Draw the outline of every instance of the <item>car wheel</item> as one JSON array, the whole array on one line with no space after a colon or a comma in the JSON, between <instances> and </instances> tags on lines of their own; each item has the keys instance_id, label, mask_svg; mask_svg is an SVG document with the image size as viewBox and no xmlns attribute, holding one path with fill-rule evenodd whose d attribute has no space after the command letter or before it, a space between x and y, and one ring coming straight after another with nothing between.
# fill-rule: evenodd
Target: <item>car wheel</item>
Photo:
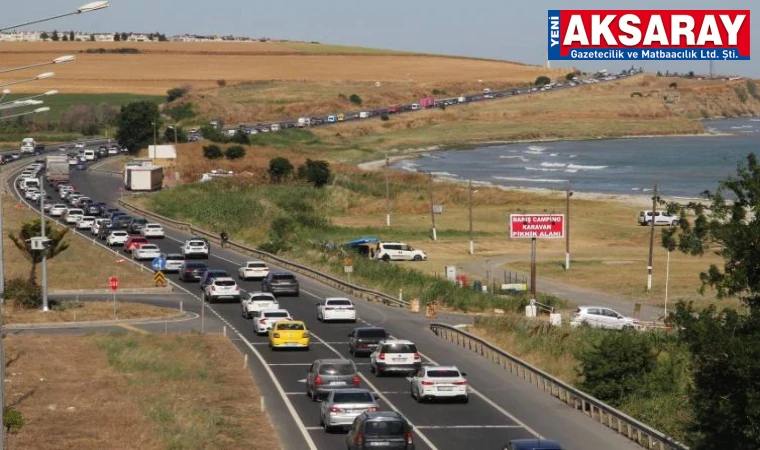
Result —
<instances>
[{"instance_id":1,"label":"car wheel","mask_svg":"<svg viewBox=\"0 0 760 450\"><path fill-rule=\"evenodd\" d=\"M330 426L327 424L328 423L323 421L323 428L325 433L332 433L333 429L334 428Z\"/></svg>"},{"instance_id":2,"label":"car wheel","mask_svg":"<svg viewBox=\"0 0 760 450\"><path fill-rule=\"evenodd\" d=\"M630 331L634 330L634 327L631 325L626 325L622 327L623 332L624 331Z\"/></svg>"},{"instance_id":3,"label":"car wheel","mask_svg":"<svg viewBox=\"0 0 760 450\"><path fill-rule=\"evenodd\" d=\"M390 256L386 254L382 257L382 261L387 262L391 261L390 260Z\"/></svg>"},{"instance_id":4,"label":"car wheel","mask_svg":"<svg viewBox=\"0 0 760 450\"><path fill-rule=\"evenodd\" d=\"M423 258L419 255L415 255L413 259L415 261L421 261L422 259Z\"/></svg>"},{"instance_id":5,"label":"car wheel","mask_svg":"<svg viewBox=\"0 0 760 450\"><path fill-rule=\"evenodd\" d=\"M311 390L310 393L310 400L311 398L312 402L316 402L318 401L318 397L315 391L313 390Z\"/></svg>"}]
</instances>

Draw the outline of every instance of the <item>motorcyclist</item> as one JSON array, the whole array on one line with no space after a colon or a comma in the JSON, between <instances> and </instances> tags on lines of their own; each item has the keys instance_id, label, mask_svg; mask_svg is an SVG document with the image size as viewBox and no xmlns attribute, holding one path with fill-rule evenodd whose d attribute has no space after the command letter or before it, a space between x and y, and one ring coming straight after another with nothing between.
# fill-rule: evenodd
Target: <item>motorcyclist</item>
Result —
<instances>
[{"instance_id":1,"label":"motorcyclist","mask_svg":"<svg viewBox=\"0 0 760 450\"><path fill-rule=\"evenodd\" d=\"M220 234L220 237L221 247L225 247L226 243L227 244L229 237L226 231L223 230Z\"/></svg>"}]
</instances>

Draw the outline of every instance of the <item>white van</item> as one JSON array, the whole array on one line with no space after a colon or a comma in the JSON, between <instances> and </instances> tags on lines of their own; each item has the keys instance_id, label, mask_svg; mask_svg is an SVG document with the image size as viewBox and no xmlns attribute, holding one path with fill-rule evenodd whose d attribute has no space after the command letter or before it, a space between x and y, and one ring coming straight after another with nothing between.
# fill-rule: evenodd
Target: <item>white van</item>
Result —
<instances>
[{"instance_id":1,"label":"white van","mask_svg":"<svg viewBox=\"0 0 760 450\"><path fill-rule=\"evenodd\" d=\"M22 178L19 184L19 188L23 191L25 191L29 189L35 189L39 190L40 188L40 184L38 179L36 178Z\"/></svg>"},{"instance_id":2,"label":"white van","mask_svg":"<svg viewBox=\"0 0 760 450\"><path fill-rule=\"evenodd\" d=\"M23 139L21 145L20 149L21 153L33 153L36 143L34 139L30 137L28 137Z\"/></svg>"},{"instance_id":3,"label":"white van","mask_svg":"<svg viewBox=\"0 0 760 450\"><path fill-rule=\"evenodd\" d=\"M680 217L672 214L666 211L655 211L654 221L654 225L658 225L673 226L678 224ZM640 211L639 214L638 221L639 225L644 226L652 224L652 210L646 211Z\"/></svg>"},{"instance_id":4,"label":"white van","mask_svg":"<svg viewBox=\"0 0 760 450\"><path fill-rule=\"evenodd\" d=\"M271 131L274 132L279 131L280 129L280 124L276 123L275 123L271 125Z\"/></svg>"},{"instance_id":5,"label":"white van","mask_svg":"<svg viewBox=\"0 0 760 450\"><path fill-rule=\"evenodd\" d=\"M359 118L361 119L365 119L370 117L369 112L360 112L359 114Z\"/></svg>"},{"instance_id":6,"label":"white van","mask_svg":"<svg viewBox=\"0 0 760 450\"><path fill-rule=\"evenodd\" d=\"M83 156L85 161L95 161L96 159L96 155L95 150L90 149L86 149L85 151L84 149Z\"/></svg>"},{"instance_id":7,"label":"white van","mask_svg":"<svg viewBox=\"0 0 760 450\"><path fill-rule=\"evenodd\" d=\"M401 242L381 242L376 245L374 257L381 260L386 261L398 260L405 261L422 261L427 260L427 254L423 251L415 249L409 245Z\"/></svg>"}]
</instances>

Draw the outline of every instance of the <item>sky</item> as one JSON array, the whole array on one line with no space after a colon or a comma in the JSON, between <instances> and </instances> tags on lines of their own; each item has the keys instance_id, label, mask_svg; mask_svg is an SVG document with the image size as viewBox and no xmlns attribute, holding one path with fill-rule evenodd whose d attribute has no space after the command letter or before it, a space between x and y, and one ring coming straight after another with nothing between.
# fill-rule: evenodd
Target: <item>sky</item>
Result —
<instances>
[{"instance_id":1,"label":"sky","mask_svg":"<svg viewBox=\"0 0 760 450\"><path fill-rule=\"evenodd\" d=\"M25 28L29 30L128 31L157 31L167 35L182 34L214 34L312 41L337 44L488 58L542 65L546 64L548 9L561 9L559 5L526 1L484 0L402 0L367 1L359 0L298 1L224 0L213 2L205 0L111 0L111 6L105 10L57 20ZM619 70L634 65L653 72L666 70L709 74L709 63L705 61L661 61L621 62L601 61L579 62L551 61L552 67L576 67L582 70ZM6 9L0 22L1 27L73 10L90 0L36 0L17 3L16 7ZM697 0L671 0L667 1L640 0L635 3L638 9L710 9L717 5L715 1ZM733 74L760 78L760 54L752 61L716 61L713 68L716 74ZM565 9L614 9L613 2L598 0L578 0L565 5ZM721 6L727 9L749 9L753 14L757 0L727 0ZM754 27L751 48L760 51L760 28Z\"/></svg>"}]
</instances>

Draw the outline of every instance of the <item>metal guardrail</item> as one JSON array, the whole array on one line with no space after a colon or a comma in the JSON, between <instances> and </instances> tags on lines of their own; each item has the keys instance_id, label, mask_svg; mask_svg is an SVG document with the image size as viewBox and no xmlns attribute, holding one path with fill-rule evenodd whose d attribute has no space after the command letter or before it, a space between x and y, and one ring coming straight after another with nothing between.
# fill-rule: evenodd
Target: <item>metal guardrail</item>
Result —
<instances>
[{"instance_id":1,"label":"metal guardrail","mask_svg":"<svg viewBox=\"0 0 760 450\"><path fill-rule=\"evenodd\" d=\"M288 270L305 275L332 287L339 289L353 296L372 302L376 302L391 306L408 307L409 302L395 298L386 294L368 289L345 281L331 275L319 271L302 264L284 259L272 254L237 243L228 240L227 246L240 252L280 266ZM190 233L194 235L203 236L216 243L221 243L218 235L199 228L190 223L177 221L143 209L128 203L125 199L121 198L117 200L120 206L133 211L153 220Z\"/></svg>"},{"instance_id":2,"label":"metal guardrail","mask_svg":"<svg viewBox=\"0 0 760 450\"><path fill-rule=\"evenodd\" d=\"M510 373L529 382L534 386L555 397L572 408L582 412L591 418L649 450L689 450L687 446L595 398L523 361L492 344L476 336L452 326L440 323L430 323L430 329L435 335L481 355Z\"/></svg>"}]
</instances>

